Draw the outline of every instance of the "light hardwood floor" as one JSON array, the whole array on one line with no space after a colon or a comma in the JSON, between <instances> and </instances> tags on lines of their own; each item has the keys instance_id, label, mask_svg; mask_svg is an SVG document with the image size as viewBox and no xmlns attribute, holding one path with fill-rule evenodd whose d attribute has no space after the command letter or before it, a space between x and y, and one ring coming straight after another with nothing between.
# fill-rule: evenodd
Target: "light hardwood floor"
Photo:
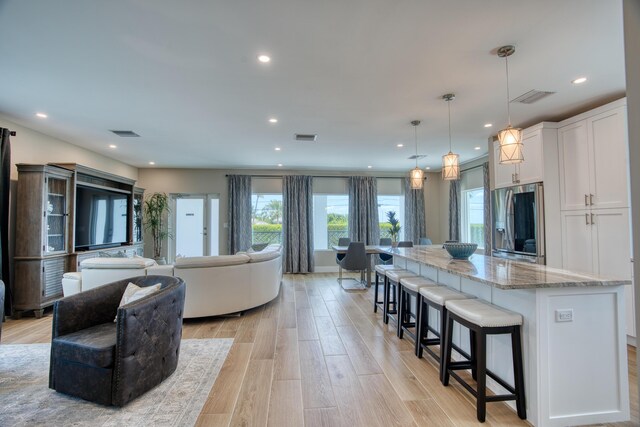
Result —
<instances>
[{"instance_id":1,"label":"light hardwood floor","mask_svg":"<svg viewBox=\"0 0 640 427\"><path fill-rule=\"evenodd\" d=\"M398 340L392 327L383 324L380 313L374 314L372 309L373 291L347 293L337 284L335 274L285 275L279 298L266 305L246 312L243 316L186 320L183 329L183 338L190 339L233 337L234 343L198 419L199 426L424 426L460 426L477 425L474 400L454 381L446 388L439 383L437 365L427 356L420 360L414 356L411 340ZM50 342L51 316L50 310L42 319L27 318L6 321L2 335L2 344ZM486 426L508 426L527 425L505 403L492 403L488 405ZM634 348L629 347L629 358L632 411L632 422L617 425L638 425L636 354Z\"/></svg>"}]
</instances>

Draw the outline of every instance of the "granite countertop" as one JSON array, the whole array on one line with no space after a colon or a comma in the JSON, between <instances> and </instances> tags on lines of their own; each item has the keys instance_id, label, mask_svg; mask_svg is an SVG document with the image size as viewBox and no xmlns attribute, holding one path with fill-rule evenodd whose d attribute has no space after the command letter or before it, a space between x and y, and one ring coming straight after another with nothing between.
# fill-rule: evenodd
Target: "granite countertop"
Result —
<instances>
[{"instance_id":1,"label":"granite countertop","mask_svg":"<svg viewBox=\"0 0 640 427\"><path fill-rule=\"evenodd\" d=\"M411 248L385 248L381 251L463 277L487 284L502 289L526 289L585 286L607 286L630 285L630 280L611 278L590 274L578 273L531 263L514 261L482 255L474 254L468 260L453 260L446 251L438 245L418 246Z\"/></svg>"}]
</instances>

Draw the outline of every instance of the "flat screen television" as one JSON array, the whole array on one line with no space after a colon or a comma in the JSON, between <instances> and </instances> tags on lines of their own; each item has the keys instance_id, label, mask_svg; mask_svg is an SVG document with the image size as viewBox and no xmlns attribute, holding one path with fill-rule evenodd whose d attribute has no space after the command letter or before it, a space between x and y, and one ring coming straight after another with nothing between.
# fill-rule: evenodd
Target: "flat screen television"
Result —
<instances>
[{"instance_id":1,"label":"flat screen television","mask_svg":"<svg viewBox=\"0 0 640 427\"><path fill-rule=\"evenodd\" d=\"M118 246L128 242L128 233L129 195L111 190L80 185L76 186L75 225L75 250L87 250Z\"/></svg>"}]
</instances>

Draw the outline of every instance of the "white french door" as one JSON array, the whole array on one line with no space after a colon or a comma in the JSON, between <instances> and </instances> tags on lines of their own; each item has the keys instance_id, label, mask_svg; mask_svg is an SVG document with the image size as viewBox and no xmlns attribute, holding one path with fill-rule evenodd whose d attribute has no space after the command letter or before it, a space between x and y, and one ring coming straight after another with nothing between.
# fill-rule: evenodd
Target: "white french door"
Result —
<instances>
[{"instance_id":1,"label":"white french door","mask_svg":"<svg viewBox=\"0 0 640 427\"><path fill-rule=\"evenodd\" d=\"M170 241L170 262L175 261L177 256L203 256L219 254L219 196L215 194L171 194L171 228L173 237Z\"/></svg>"}]
</instances>

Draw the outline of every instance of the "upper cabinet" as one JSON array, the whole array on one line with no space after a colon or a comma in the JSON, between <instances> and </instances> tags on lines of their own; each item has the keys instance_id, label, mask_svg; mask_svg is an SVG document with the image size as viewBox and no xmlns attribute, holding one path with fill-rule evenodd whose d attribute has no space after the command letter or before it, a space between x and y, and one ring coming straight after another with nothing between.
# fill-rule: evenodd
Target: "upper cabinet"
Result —
<instances>
[{"instance_id":1,"label":"upper cabinet","mask_svg":"<svg viewBox=\"0 0 640 427\"><path fill-rule=\"evenodd\" d=\"M626 117L626 109L623 105L617 107L561 126L558 131L558 146L560 181L560 198L562 210L571 210L597 208L623 208L629 206L628 177L628 151Z\"/></svg>"}]
</instances>

